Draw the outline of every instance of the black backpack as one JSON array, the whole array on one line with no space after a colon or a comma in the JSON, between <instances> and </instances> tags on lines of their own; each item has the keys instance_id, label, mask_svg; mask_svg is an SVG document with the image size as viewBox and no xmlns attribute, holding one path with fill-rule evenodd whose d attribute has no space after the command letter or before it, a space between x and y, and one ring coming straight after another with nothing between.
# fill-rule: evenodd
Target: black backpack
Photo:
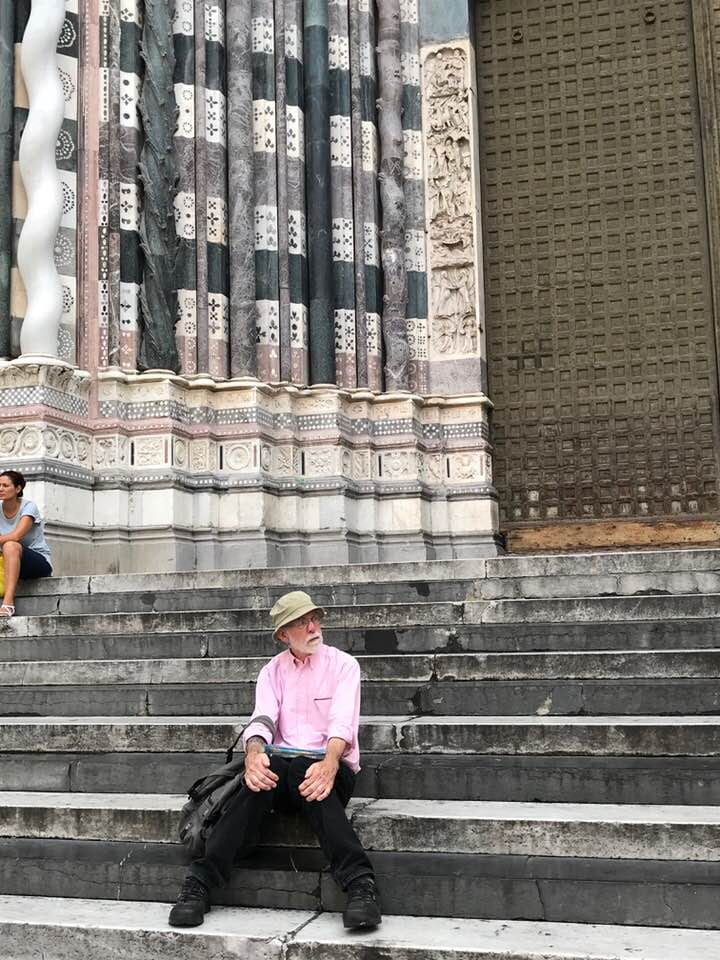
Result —
<instances>
[{"instance_id":1,"label":"black backpack","mask_svg":"<svg viewBox=\"0 0 720 960\"><path fill-rule=\"evenodd\" d=\"M181 809L178 831L180 839L188 851L193 860L202 857L205 852L206 841L213 827L225 810L230 800L244 783L244 753L234 758L234 750L248 726L253 723L262 723L271 732L271 741L275 734L275 723L265 715L252 718L240 732L226 754L226 762L195 782L188 791L189 799Z\"/></svg>"}]
</instances>

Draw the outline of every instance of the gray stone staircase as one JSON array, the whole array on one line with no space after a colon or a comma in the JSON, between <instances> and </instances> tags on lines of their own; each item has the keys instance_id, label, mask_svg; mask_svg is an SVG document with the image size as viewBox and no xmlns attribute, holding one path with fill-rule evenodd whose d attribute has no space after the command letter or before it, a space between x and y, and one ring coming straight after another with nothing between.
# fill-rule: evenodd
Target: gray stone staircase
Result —
<instances>
[{"instance_id":1,"label":"gray stone staircase","mask_svg":"<svg viewBox=\"0 0 720 960\"><path fill-rule=\"evenodd\" d=\"M54 579L31 585L0 635L0 921L4 958L199 957L243 956L402 960L443 957L681 960L720 959L720 604L720 552L704 550L453 561L430 563ZM364 679L361 736L363 767L349 812L376 865L387 920L378 933L349 937L333 914L343 903L304 824L280 818L271 822L257 856L240 868L202 930L171 933L164 922L184 872L184 853L175 839L176 816L189 783L218 761L252 706L254 679L275 648L268 629L268 608L280 594L304 585L327 610L326 639L359 657Z\"/></svg>"}]
</instances>

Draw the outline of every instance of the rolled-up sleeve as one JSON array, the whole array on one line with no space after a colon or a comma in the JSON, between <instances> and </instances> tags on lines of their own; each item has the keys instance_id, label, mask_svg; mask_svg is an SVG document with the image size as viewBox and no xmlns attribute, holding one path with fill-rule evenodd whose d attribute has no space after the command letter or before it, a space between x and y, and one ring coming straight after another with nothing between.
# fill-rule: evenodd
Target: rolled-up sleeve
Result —
<instances>
[{"instance_id":1,"label":"rolled-up sleeve","mask_svg":"<svg viewBox=\"0 0 720 960\"><path fill-rule=\"evenodd\" d=\"M360 666L354 658L348 657L342 665L333 697L328 720L327 735L328 739L335 737L342 739L348 744L356 744L358 739L358 733L360 710L360 695L361 681Z\"/></svg>"},{"instance_id":2,"label":"rolled-up sleeve","mask_svg":"<svg viewBox=\"0 0 720 960\"><path fill-rule=\"evenodd\" d=\"M256 683L255 704L252 716L268 716L277 729L280 707L279 699L276 689L271 664L267 664L260 672ZM243 734L242 740L245 746L251 737L258 736L268 743L272 743L272 737L269 729L263 722L257 723L250 722Z\"/></svg>"}]
</instances>

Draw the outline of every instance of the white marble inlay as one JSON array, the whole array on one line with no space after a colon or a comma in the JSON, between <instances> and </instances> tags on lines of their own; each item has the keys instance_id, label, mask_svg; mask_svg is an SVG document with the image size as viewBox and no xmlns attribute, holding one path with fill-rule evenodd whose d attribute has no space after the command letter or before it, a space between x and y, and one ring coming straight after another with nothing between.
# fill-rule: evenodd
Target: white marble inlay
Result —
<instances>
[{"instance_id":1,"label":"white marble inlay","mask_svg":"<svg viewBox=\"0 0 720 960\"><path fill-rule=\"evenodd\" d=\"M303 159L304 155L304 118L303 111L297 106L288 106L286 113L286 147L288 157L295 159Z\"/></svg>"},{"instance_id":2,"label":"white marble inlay","mask_svg":"<svg viewBox=\"0 0 720 960\"><path fill-rule=\"evenodd\" d=\"M195 193L179 191L174 198L174 208L177 237L188 240L194 240L196 235Z\"/></svg>"},{"instance_id":3,"label":"white marble inlay","mask_svg":"<svg viewBox=\"0 0 720 960\"><path fill-rule=\"evenodd\" d=\"M226 145L226 100L224 95L218 91L207 89L205 93L206 101L206 140L210 143L218 144L222 146Z\"/></svg>"},{"instance_id":4,"label":"white marble inlay","mask_svg":"<svg viewBox=\"0 0 720 960\"><path fill-rule=\"evenodd\" d=\"M182 138L193 139L195 136L195 91L193 86L179 83L174 85L175 98L178 108L178 120L175 135Z\"/></svg>"},{"instance_id":5,"label":"white marble inlay","mask_svg":"<svg viewBox=\"0 0 720 960\"><path fill-rule=\"evenodd\" d=\"M140 223L140 209L138 201L138 185L135 181L131 183L120 182L119 187L119 220L121 229L138 231Z\"/></svg>"},{"instance_id":6,"label":"white marble inlay","mask_svg":"<svg viewBox=\"0 0 720 960\"><path fill-rule=\"evenodd\" d=\"M179 320L177 332L187 337L194 337L197 333L197 303L196 290L178 289L178 308Z\"/></svg>"},{"instance_id":7,"label":"white marble inlay","mask_svg":"<svg viewBox=\"0 0 720 960\"><path fill-rule=\"evenodd\" d=\"M271 19L260 17L254 17L252 20L252 53L274 54L274 25Z\"/></svg>"},{"instance_id":8,"label":"white marble inlay","mask_svg":"<svg viewBox=\"0 0 720 960\"><path fill-rule=\"evenodd\" d=\"M139 285L132 283L120 282L120 325L123 330L129 330L137 328L138 322L140 289Z\"/></svg>"},{"instance_id":9,"label":"white marble inlay","mask_svg":"<svg viewBox=\"0 0 720 960\"><path fill-rule=\"evenodd\" d=\"M375 174L378 168L378 148L377 131L374 123L367 121L362 121L362 165L363 171Z\"/></svg>"},{"instance_id":10,"label":"white marble inlay","mask_svg":"<svg viewBox=\"0 0 720 960\"><path fill-rule=\"evenodd\" d=\"M253 146L255 152L263 152L276 153L276 107L274 101L262 100L256 100L253 104Z\"/></svg>"},{"instance_id":11,"label":"white marble inlay","mask_svg":"<svg viewBox=\"0 0 720 960\"><path fill-rule=\"evenodd\" d=\"M141 90L141 80L136 74L120 71L119 110L120 124L123 127L140 129L139 102Z\"/></svg>"},{"instance_id":12,"label":"white marble inlay","mask_svg":"<svg viewBox=\"0 0 720 960\"><path fill-rule=\"evenodd\" d=\"M352 219L346 218L334 218L332 221L332 234L333 256L333 261L350 262L354 262L354 231Z\"/></svg>"},{"instance_id":13,"label":"white marble inlay","mask_svg":"<svg viewBox=\"0 0 720 960\"><path fill-rule=\"evenodd\" d=\"M306 253L306 220L304 211L288 209L288 250L290 254L304 256Z\"/></svg>"},{"instance_id":14,"label":"white marble inlay","mask_svg":"<svg viewBox=\"0 0 720 960\"><path fill-rule=\"evenodd\" d=\"M255 250L270 250L274 251L278 249L277 207L269 205L256 205L254 218L255 226Z\"/></svg>"},{"instance_id":15,"label":"white marble inlay","mask_svg":"<svg viewBox=\"0 0 720 960\"><path fill-rule=\"evenodd\" d=\"M352 163L351 118L340 115L332 115L330 119L330 157L332 165L350 168Z\"/></svg>"}]
</instances>

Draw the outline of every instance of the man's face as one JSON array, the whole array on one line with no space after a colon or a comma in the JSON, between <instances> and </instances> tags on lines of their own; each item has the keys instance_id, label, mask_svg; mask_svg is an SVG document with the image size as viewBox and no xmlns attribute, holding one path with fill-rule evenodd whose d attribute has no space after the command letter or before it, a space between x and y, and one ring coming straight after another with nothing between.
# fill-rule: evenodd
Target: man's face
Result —
<instances>
[{"instance_id":1,"label":"man's face","mask_svg":"<svg viewBox=\"0 0 720 960\"><path fill-rule=\"evenodd\" d=\"M303 660L317 651L323 642L322 630L321 626L322 616L319 610L315 610L300 617L286 625L279 631L278 636L280 640L288 645L293 653L298 659Z\"/></svg>"}]
</instances>

